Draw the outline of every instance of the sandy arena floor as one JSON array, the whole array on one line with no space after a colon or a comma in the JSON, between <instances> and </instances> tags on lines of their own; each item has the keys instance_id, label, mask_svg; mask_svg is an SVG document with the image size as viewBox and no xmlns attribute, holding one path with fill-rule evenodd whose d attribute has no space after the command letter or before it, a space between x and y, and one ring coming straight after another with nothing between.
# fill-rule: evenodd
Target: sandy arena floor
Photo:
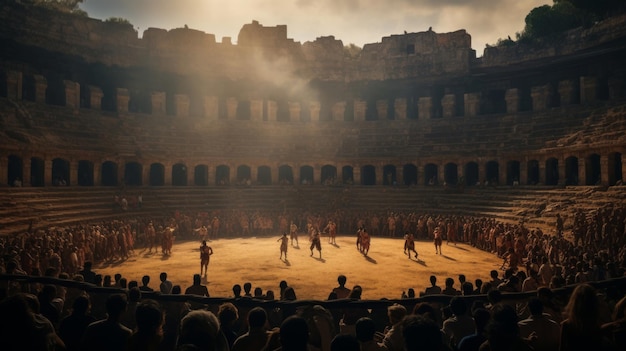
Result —
<instances>
[{"instance_id":1,"label":"sandy arena floor","mask_svg":"<svg viewBox=\"0 0 626 351\"><path fill-rule=\"evenodd\" d=\"M444 242L442 249L444 255L436 255L432 242L416 242L416 249L419 254L417 261L403 254L404 239L372 238L371 249L366 258L356 248L354 236L340 236L336 238L337 246L328 244L328 238L322 238L322 260L316 250L311 258L308 239L300 236L300 247L289 247L287 261L280 260L279 242L277 237L219 239L208 243L214 251L210 261L208 277L204 280L212 297L232 297L232 285L251 282L253 287L261 287L264 291L273 290L278 299L279 281L285 280L295 289L298 299L312 299L325 300L336 283L338 274L345 274L348 279L346 286L350 288L357 284L363 286L363 299L400 298L403 291L413 287L418 294L429 285L429 276L433 274L438 277L438 285L442 286L446 277L455 278L455 287L459 290L458 275L463 273L472 284L478 277L488 282L490 270L499 269L502 260L493 255L464 244L448 245ZM94 269L102 275L120 273L129 280L141 281L141 276L148 274L151 278L150 286L158 290L160 272L167 272L171 281L184 289L191 284L193 274L200 273L199 242L195 241L175 243L171 256L164 256L160 253L149 253L144 249L138 249L128 260L101 264Z\"/></svg>"}]
</instances>

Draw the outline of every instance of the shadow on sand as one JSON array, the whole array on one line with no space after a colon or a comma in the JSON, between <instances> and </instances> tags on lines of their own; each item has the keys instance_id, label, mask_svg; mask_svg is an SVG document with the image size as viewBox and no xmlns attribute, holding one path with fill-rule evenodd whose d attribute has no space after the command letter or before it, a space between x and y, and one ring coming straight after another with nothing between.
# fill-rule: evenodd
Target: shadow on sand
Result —
<instances>
[{"instance_id":1,"label":"shadow on sand","mask_svg":"<svg viewBox=\"0 0 626 351\"><path fill-rule=\"evenodd\" d=\"M315 257L311 256L312 258L322 263L324 263L327 261L324 259L319 257Z\"/></svg>"},{"instance_id":2,"label":"shadow on sand","mask_svg":"<svg viewBox=\"0 0 626 351\"><path fill-rule=\"evenodd\" d=\"M291 264L289 260L288 259L284 259L283 261L286 267L287 265L288 267L292 265Z\"/></svg>"},{"instance_id":3,"label":"shadow on sand","mask_svg":"<svg viewBox=\"0 0 626 351\"><path fill-rule=\"evenodd\" d=\"M442 254L441 256L449 260L456 261L457 261L455 258L447 256Z\"/></svg>"},{"instance_id":4,"label":"shadow on sand","mask_svg":"<svg viewBox=\"0 0 626 351\"><path fill-rule=\"evenodd\" d=\"M377 261L374 259L368 256L364 256L367 261L374 264L377 264Z\"/></svg>"}]
</instances>

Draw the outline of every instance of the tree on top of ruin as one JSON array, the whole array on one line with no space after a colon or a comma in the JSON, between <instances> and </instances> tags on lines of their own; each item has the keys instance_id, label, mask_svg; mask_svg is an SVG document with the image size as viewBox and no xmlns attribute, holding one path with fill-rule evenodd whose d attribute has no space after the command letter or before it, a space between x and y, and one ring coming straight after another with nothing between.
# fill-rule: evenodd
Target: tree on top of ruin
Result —
<instances>
[{"instance_id":1,"label":"tree on top of ruin","mask_svg":"<svg viewBox=\"0 0 626 351\"><path fill-rule=\"evenodd\" d=\"M87 16L87 12L83 10L78 6L86 0L22 0L21 2L28 4L32 4L36 6L40 6L61 12L69 13L83 16Z\"/></svg>"}]
</instances>

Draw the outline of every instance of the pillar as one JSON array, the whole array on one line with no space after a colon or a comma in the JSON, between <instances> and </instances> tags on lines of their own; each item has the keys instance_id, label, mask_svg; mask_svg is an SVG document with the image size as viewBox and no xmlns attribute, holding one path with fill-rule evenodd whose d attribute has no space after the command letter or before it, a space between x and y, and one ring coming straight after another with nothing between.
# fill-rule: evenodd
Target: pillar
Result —
<instances>
[{"instance_id":1,"label":"pillar","mask_svg":"<svg viewBox=\"0 0 626 351\"><path fill-rule=\"evenodd\" d=\"M568 106L574 104L574 83L570 80L559 81L559 85L558 89L560 98L560 106Z\"/></svg>"},{"instance_id":2,"label":"pillar","mask_svg":"<svg viewBox=\"0 0 626 351\"><path fill-rule=\"evenodd\" d=\"M236 119L236 116L238 104L238 100L232 97L226 100L226 106L227 118L228 120L232 120Z\"/></svg>"},{"instance_id":3,"label":"pillar","mask_svg":"<svg viewBox=\"0 0 626 351\"><path fill-rule=\"evenodd\" d=\"M544 159L540 159L542 160L538 160L539 176L539 181L538 179L539 184L545 185L546 183L546 160Z\"/></svg>"},{"instance_id":4,"label":"pillar","mask_svg":"<svg viewBox=\"0 0 626 351\"><path fill-rule=\"evenodd\" d=\"M74 109L80 108L80 85L76 82L70 81L65 79L63 82L65 94L65 106Z\"/></svg>"},{"instance_id":5,"label":"pillar","mask_svg":"<svg viewBox=\"0 0 626 351\"><path fill-rule=\"evenodd\" d=\"M621 98L623 95L623 79L616 77L610 77L608 80L609 99L613 100L616 99Z\"/></svg>"},{"instance_id":6,"label":"pillar","mask_svg":"<svg viewBox=\"0 0 626 351\"><path fill-rule=\"evenodd\" d=\"M217 96L205 96L203 99L203 117L209 120L213 121L219 119L219 102Z\"/></svg>"},{"instance_id":7,"label":"pillar","mask_svg":"<svg viewBox=\"0 0 626 351\"><path fill-rule=\"evenodd\" d=\"M389 119L388 112L388 101L386 100L377 100L376 102L376 106L378 118L380 120L385 120Z\"/></svg>"},{"instance_id":8,"label":"pillar","mask_svg":"<svg viewBox=\"0 0 626 351\"><path fill-rule=\"evenodd\" d=\"M548 84L543 86L531 87L531 95L532 101L533 111L544 111L548 109L550 98L550 92Z\"/></svg>"},{"instance_id":9,"label":"pillar","mask_svg":"<svg viewBox=\"0 0 626 351\"><path fill-rule=\"evenodd\" d=\"M151 97L152 115L164 115L167 113L166 104L166 96L165 92L152 92Z\"/></svg>"},{"instance_id":10,"label":"pillar","mask_svg":"<svg viewBox=\"0 0 626 351\"><path fill-rule=\"evenodd\" d=\"M273 122L277 120L277 105L276 101L268 100L267 103L267 120Z\"/></svg>"},{"instance_id":11,"label":"pillar","mask_svg":"<svg viewBox=\"0 0 626 351\"><path fill-rule=\"evenodd\" d=\"M513 88L511 89L507 89L505 93L506 109L508 114L514 114L520 111L520 93L519 89Z\"/></svg>"},{"instance_id":12,"label":"pillar","mask_svg":"<svg viewBox=\"0 0 626 351\"><path fill-rule=\"evenodd\" d=\"M208 166L207 164L207 183L210 187L211 186L216 184L216 167L209 164Z\"/></svg>"},{"instance_id":13,"label":"pillar","mask_svg":"<svg viewBox=\"0 0 626 351\"><path fill-rule=\"evenodd\" d=\"M319 122L320 118L320 115L321 105L319 101L314 101L310 102L310 111L311 121L314 122Z\"/></svg>"},{"instance_id":14,"label":"pillar","mask_svg":"<svg viewBox=\"0 0 626 351\"><path fill-rule=\"evenodd\" d=\"M342 102L338 102L334 104L333 104L331 112L332 114L332 120L335 121L343 121L344 119L345 112L346 106L346 102L344 101Z\"/></svg>"},{"instance_id":15,"label":"pillar","mask_svg":"<svg viewBox=\"0 0 626 351\"><path fill-rule=\"evenodd\" d=\"M581 103L592 103L596 101L597 95L597 79L594 77L584 76L580 78L580 99Z\"/></svg>"},{"instance_id":16,"label":"pillar","mask_svg":"<svg viewBox=\"0 0 626 351\"><path fill-rule=\"evenodd\" d=\"M11 70L7 72L7 79L6 83L7 93L7 98L15 100L22 100L23 82L23 77L22 72Z\"/></svg>"},{"instance_id":17,"label":"pillar","mask_svg":"<svg viewBox=\"0 0 626 351\"><path fill-rule=\"evenodd\" d=\"M578 185L586 185L586 159L583 157L579 157L578 160Z\"/></svg>"},{"instance_id":18,"label":"pillar","mask_svg":"<svg viewBox=\"0 0 626 351\"><path fill-rule=\"evenodd\" d=\"M130 100L130 95L128 89L118 88L116 91L116 109L118 113L119 114L123 114L128 113L129 102Z\"/></svg>"},{"instance_id":19,"label":"pillar","mask_svg":"<svg viewBox=\"0 0 626 351\"><path fill-rule=\"evenodd\" d=\"M456 96L453 94L447 94L443 96L442 101L443 117L446 118L454 117L456 113Z\"/></svg>"},{"instance_id":20,"label":"pillar","mask_svg":"<svg viewBox=\"0 0 626 351\"><path fill-rule=\"evenodd\" d=\"M394 108L395 114L394 119L399 120L406 120L407 116L407 99L405 98L398 98L394 100Z\"/></svg>"},{"instance_id":21,"label":"pillar","mask_svg":"<svg viewBox=\"0 0 626 351\"><path fill-rule=\"evenodd\" d=\"M432 118L432 98L430 97L420 97L418 100L418 115L420 119L428 119Z\"/></svg>"},{"instance_id":22,"label":"pillar","mask_svg":"<svg viewBox=\"0 0 626 351\"><path fill-rule=\"evenodd\" d=\"M313 178L311 184L321 184L321 168L319 165L315 165L314 167L313 165Z\"/></svg>"},{"instance_id":23,"label":"pillar","mask_svg":"<svg viewBox=\"0 0 626 351\"><path fill-rule=\"evenodd\" d=\"M8 167L8 158L4 154L0 159L0 186L4 186L8 184L9 184L8 173L7 171ZM23 178L27 178L24 175Z\"/></svg>"},{"instance_id":24,"label":"pillar","mask_svg":"<svg viewBox=\"0 0 626 351\"><path fill-rule=\"evenodd\" d=\"M361 166L359 165L355 165L353 168L353 184L356 185L360 185L361 183Z\"/></svg>"},{"instance_id":25,"label":"pillar","mask_svg":"<svg viewBox=\"0 0 626 351\"><path fill-rule=\"evenodd\" d=\"M377 165L375 166L376 180L376 185L382 185L384 182L384 178L385 174L384 173L384 169L382 165Z\"/></svg>"},{"instance_id":26,"label":"pillar","mask_svg":"<svg viewBox=\"0 0 626 351\"><path fill-rule=\"evenodd\" d=\"M89 98L90 108L94 110L101 110L102 106L102 102L103 94L102 90L98 87L93 86L89 85L91 86L87 86L87 91L89 95Z\"/></svg>"},{"instance_id":27,"label":"pillar","mask_svg":"<svg viewBox=\"0 0 626 351\"><path fill-rule=\"evenodd\" d=\"M527 185L528 181L528 162L524 160L525 161L520 161L520 175L519 184L522 185Z\"/></svg>"},{"instance_id":28,"label":"pillar","mask_svg":"<svg viewBox=\"0 0 626 351\"><path fill-rule=\"evenodd\" d=\"M396 165L396 181L398 185L404 185L404 175L403 173L404 169L403 165Z\"/></svg>"},{"instance_id":29,"label":"pillar","mask_svg":"<svg viewBox=\"0 0 626 351\"><path fill-rule=\"evenodd\" d=\"M263 100L255 99L254 99L250 101L251 120L254 121L262 121L263 119Z\"/></svg>"},{"instance_id":30,"label":"pillar","mask_svg":"<svg viewBox=\"0 0 626 351\"><path fill-rule=\"evenodd\" d=\"M47 80L44 76L38 75L34 75L33 78L34 78L35 92L35 101L38 103L45 103L46 101L46 92L48 84L47 85Z\"/></svg>"},{"instance_id":31,"label":"pillar","mask_svg":"<svg viewBox=\"0 0 626 351\"><path fill-rule=\"evenodd\" d=\"M559 157L558 162L558 180L557 184L561 185L565 185L565 179L567 178L566 169L566 163L564 159Z\"/></svg>"},{"instance_id":32,"label":"pillar","mask_svg":"<svg viewBox=\"0 0 626 351\"><path fill-rule=\"evenodd\" d=\"M484 184L485 178L486 180L486 162L482 161L479 161L478 164L478 179L481 184Z\"/></svg>"},{"instance_id":33,"label":"pillar","mask_svg":"<svg viewBox=\"0 0 626 351\"><path fill-rule=\"evenodd\" d=\"M52 159L50 159L46 158L45 160L44 158L44 172L43 176L44 182L44 186L51 186L52 184L52 163L53 163Z\"/></svg>"},{"instance_id":34,"label":"pillar","mask_svg":"<svg viewBox=\"0 0 626 351\"><path fill-rule=\"evenodd\" d=\"M101 186L102 184L102 162L94 162L93 166L93 170L94 174L93 173L94 181L94 186ZM143 169L147 168L149 171L149 167L146 167Z\"/></svg>"},{"instance_id":35,"label":"pillar","mask_svg":"<svg viewBox=\"0 0 626 351\"><path fill-rule=\"evenodd\" d=\"M187 186L193 186L195 185L194 180L195 182L195 165L191 166L191 167L186 165L187 173L186 171L187 179Z\"/></svg>"},{"instance_id":36,"label":"pillar","mask_svg":"<svg viewBox=\"0 0 626 351\"><path fill-rule=\"evenodd\" d=\"M465 116L468 117L473 117L478 115L479 113L480 100L481 96L480 93L466 93L468 94L464 94L464 102Z\"/></svg>"},{"instance_id":37,"label":"pillar","mask_svg":"<svg viewBox=\"0 0 626 351\"><path fill-rule=\"evenodd\" d=\"M22 186L26 187L31 185L31 174L32 170L31 165L31 160L32 156L28 156L23 158L22 177Z\"/></svg>"},{"instance_id":38,"label":"pillar","mask_svg":"<svg viewBox=\"0 0 626 351\"><path fill-rule=\"evenodd\" d=\"M354 120L357 121L364 121L367 107L367 102L363 100L354 100Z\"/></svg>"},{"instance_id":39,"label":"pillar","mask_svg":"<svg viewBox=\"0 0 626 351\"><path fill-rule=\"evenodd\" d=\"M78 185L78 161L72 159L69 163L69 179L67 180L67 184L68 186L73 185Z\"/></svg>"},{"instance_id":40,"label":"pillar","mask_svg":"<svg viewBox=\"0 0 626 351\"><path fill-rule=\"evenodd\" d=\"M149 163L147 163L142 165L142 175L141 184L144 185L150 185L150 171L151 167Z\"/></svg>"},{"instance_id":41,"label":"pillar","mask_svg":"<svg viewBox=\"0 0 626 351\"><path fill-rule=\"evenodd\" d=\"M602 185L606 186L609 185L609 164L608 155L603 153L600 157L600 165L601 171L600 177Z\"/></svg>"},{"instance_id":42,"label":"pillar","mask_svg":"<svg viewBox=\"0 0 626 351\"><path fill-rule=\"evenodd\" d=\"M190 100L188 96L183 94L176 94L174 97L175 108L176 110L175 112L177 117L188 117L189 115Z\"/></svg>"},{"instance_id":43,"label":"pillar","mask_svg":"<svg viewBox=\"0 0 626 351\"><path fill-rule=\"evenodd\" d=\"M171 163L165 163L164 166L164 185L167 186L172 186L172 178L173 164Z\"/></svg>"},{"instance_id":44,"label":"pillar","mask_svg":"<svg viewBox=\"0 0 626 351\"><path fill-rule=\"evenodd\" d=\"M301 103L299 102L289 102L288 105L289 111L290 121L300 121L301 119Z\"/></svg>"}]
</instances>

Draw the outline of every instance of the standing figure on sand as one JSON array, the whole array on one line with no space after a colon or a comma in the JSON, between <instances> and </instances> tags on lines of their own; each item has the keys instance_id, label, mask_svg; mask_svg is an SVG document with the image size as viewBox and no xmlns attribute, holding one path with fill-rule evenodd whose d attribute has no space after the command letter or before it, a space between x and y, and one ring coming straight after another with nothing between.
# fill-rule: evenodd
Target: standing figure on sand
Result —
<instances>
[{"instance_id":1,"label":"standing figure on sand","mask_svg":"<svg viewBox=\"0 0 626 351\"><path fill-rule=\"evenodd\" d=\"M311 234L310 240L311 244L310 246L311 256L313 256L313 249L316 248L319 252L319 256L320 260L322 257L321 250L322 250L321 245L320 233L316 229L312 229Z\"/></svg>"},{"instance_id":2,"label":"standing figure on sand","mask_svg":"<svg viewBox=\"0 0 626 351\"><path fill-rule=\"evenodd\" d=\"M329 220L329 221L324 230L326 232L329 234L329 243L335 245L336 245L336 241L337 227L336 223L332 220Z\"/></svg>"},{"instance_id":3,"label":"standing figure on sand","mask_svg":"<svg viewBox=\"0 0 626 351\"><path fill-rule=\"evenodd\" d=\"M407 231L404 236L405 240L404 247L404 253L407 254L409 259L411 258L411 251L413 251L415 255L415 259L417 259L418 255L417 251L415 249L415 245L414 238L413 234L412 234Z\"/></svg>"},{"instance_id":4,"label":"standing figure on sand","mask_svg":"<svg viewBox=\"0 0 626 351\"><path fill-rule=\"evenodd\" d=\"M203 240L200 249L201 270L200 275L206 277L210 260L210 256L214 253L211 247L207 245L207 244L206 240Z\"/></svg>"},{"instance_id":5,"label":"standing figure on sand","mask_svg":"<svg viewBox=\"0 0 626 351\"><path fill-rule=\"evenodd\" d=\"M357 246L360 252L366 257L369 251L371 239L369 234L365 228L362 228L362 229L358 231Z\"/></svg>"},{"instance_id":6,"label":"standing figure on sand","mask_svg":"<svg viewBox=\"0 0 626 351\"><path fill-rule=\"evenodd\" d=\"M287 260L287 254L289 239L286 233L283 233L282 237L281 237L276 241L280 241L281 242L280 249L280 259L282 259L284 253L285 261Z\"/></svg>"},{"instance_id":7,"label":"standing figure on sand","mask_svg":"<svg viewBox=\"0 0 626 351\"><path fill-rule=\"evenodd\" d=\"M440 227L436 227L434 230L434 243L436 251L436 254L442 254L441 250L442 244L442 238L441 231Z\"/></svg>"},{"instance_id":8,"label":"standing figure on sand","mask_svg":"<svg viewBox=\"0 0 626 351\"><path fill-rule=\"evenodd\" d=\"M169 226L162 230L162 254L165 255L171 256L174 239L174 233L177 229L174 223L173 223L169 225Z\"/></svg>"},{"instance_id":9,"label":"standing figure on sand","mask_svg":"<svg viewBox=\"0 0 626 351\"><path fill-rule=\"evenodd\" d=\"M296 242L296 247L299 247L298 239L298 235L297 230L298 232L298 226L292 221L290 225L290 233L291 245L293 246L294 239Z\"/></svg>"}]
</instances>

